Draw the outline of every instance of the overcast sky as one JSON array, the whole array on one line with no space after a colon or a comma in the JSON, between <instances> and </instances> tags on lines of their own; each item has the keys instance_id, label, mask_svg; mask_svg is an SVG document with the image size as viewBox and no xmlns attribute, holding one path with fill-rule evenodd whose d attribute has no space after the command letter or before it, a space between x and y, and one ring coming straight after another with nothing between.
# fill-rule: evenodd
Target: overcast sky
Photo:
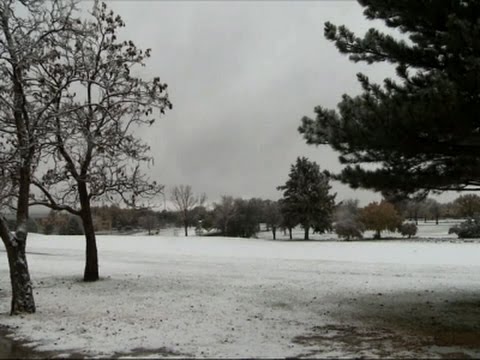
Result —
<instances>
[{"instance_id":1,"label":"overcast sky","mask_svg":"<svg viewBox=\"0 0 480 360\"><path fill-rule=\"evenodd\" d=\"M109 6L127 22L121 37L133 40L139 47L152 49L152 57L141 73L145 77L158 75L169 85L169 94L174 107L154 125L140 134L151 145L156 164L150 169L152 178L166 185L168 189L177 184L191 184L195 192L205 192L210 201L216 201L223 194L247 198L254 197L277 199L282 195L275 188L286 181L291 165L298 156L305 156L317 162L323 170L337 171L341 168L333 151L328 146L316 147L307 145L297 131L302 115L313 116L313 108L318 105L334 108L344 93L355 94L360 90L355 74L361 71L377 81L394 75L393 68L387 64L370 66L352 63L323 37L324 21L347 25L358 34L363 34L369 27L382 25L364 20L361 7L354 1L136 1L108 1ZM358 198L362 205L381 198L376 194L366 191L354 191L341 184L333 183L333 190L338 193L337 199Z\"/></svg>"}]
</instances>

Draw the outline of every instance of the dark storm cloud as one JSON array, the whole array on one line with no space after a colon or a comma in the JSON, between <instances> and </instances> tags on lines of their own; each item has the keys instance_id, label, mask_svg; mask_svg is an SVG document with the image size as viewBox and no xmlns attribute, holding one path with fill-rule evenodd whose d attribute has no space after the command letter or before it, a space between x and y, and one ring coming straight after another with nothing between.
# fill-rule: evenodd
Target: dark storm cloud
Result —
<instances>
[{"instance_id":1,"label":"dark storm cloud","mask_svg":"<svg viewBox=\"0 0 480 360\"><path fill-rule=\"evenodd\" d=\"M355 75L360 70L378 81L394 73L388 65L371 66L352 64L323 38L323 25L325 21L348 25L352 30L362 33L373 24L363 19L362 10L356 2L344 1L220 2L112 1L108 4L125 19L127 25L121 36L134 40L142 48L152 48L152 57L146 67L139 72L144 76L160 76L169 86L169 91L174 107L151 128L143 131L139 134L150 142L156 163L150 170L152 177L168 186L190 183L195 191L206 192L212 202L224 194L247 197L279 198L280 194L275 188L286 180L290 165L299 156L306 156L320 164L321 168L335 171L341 169L336 156L328 147L308 147L296 130L303 115L312 115L315 105L334 107L344 92L356 94L359 90ZM368 192L354 192L346 187L334 184L339 199L352 197L361 199L363 203L379 197Z\"/></svg>"}]
</instances>

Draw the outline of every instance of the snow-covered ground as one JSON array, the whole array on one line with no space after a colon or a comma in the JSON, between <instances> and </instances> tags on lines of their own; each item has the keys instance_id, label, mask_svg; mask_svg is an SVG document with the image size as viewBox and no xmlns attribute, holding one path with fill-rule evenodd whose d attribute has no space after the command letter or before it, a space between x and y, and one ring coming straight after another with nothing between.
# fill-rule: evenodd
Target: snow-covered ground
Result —
<instances>
[{"instance_id":1,"label":"snow-covered ground","mask_svg":"<svg viewBox=\"0 0 480 360\"><path fill-rule=\"evenodd\" d=\"M95 283L81 283L84 258L84 239L80 236L57 236L29 235L29 262L35 289L37 314L20 317L8 317L10 291L5 253L0 258L0 323L13 329L16 337L27 341L36 349L97 356L210 357L451 357L480 356L480 242L459 242L444 232L451 225L420 224L419 237L445 237L443 241L397 240L352 242L330 241L280 241L210 237L152 236L98 236L102 280Z\"/></svg>"}]
</instances>

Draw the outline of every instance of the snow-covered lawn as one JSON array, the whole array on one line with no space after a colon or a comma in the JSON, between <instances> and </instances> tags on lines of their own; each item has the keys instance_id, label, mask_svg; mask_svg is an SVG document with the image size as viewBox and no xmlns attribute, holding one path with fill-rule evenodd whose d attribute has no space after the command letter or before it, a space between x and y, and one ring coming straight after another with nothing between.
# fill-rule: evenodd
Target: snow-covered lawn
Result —
<instances>
[{"instance_id":1,"label":"snow-covered lawn","mask_svg":"<svg viewBox=\"0 0 480 360\"><path fill-rule=\"evenodd\" d=\"M141 236L98 236L102 280L95 283L80 282L84 261L84 239L80 236L48 236L29 234L29 266L34 280L37 314L21 317L8 317L10 290L5 253L0 254L0 324L11 326L18 338L25 339L38 350L58 350L67 353L85 353L92 356L111 355L202 357L405 357L480 356L480 243L437 242L420 240L347 242L331 241L272 241L259 239Z\"/></svg>"}]
</instances>

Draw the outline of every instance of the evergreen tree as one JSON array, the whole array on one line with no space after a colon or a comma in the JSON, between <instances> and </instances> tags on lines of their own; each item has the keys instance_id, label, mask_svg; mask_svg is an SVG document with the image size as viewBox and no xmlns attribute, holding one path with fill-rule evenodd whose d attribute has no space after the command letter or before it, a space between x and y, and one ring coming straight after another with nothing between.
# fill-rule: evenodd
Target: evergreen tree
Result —
<instances>
[{"instance_id":1,"label":"evergreen tree","mask_svg":"<svg viewBox=\"0 0 480 360\"><path fill-rule=\"evenodd\" d=\"M371 20L381 20L389 27L399 31L399 37L385 34L372 28L362 37L358 37L345 26L337 26L327 22L325 26L325 37L334 43L341 53L349 55L350 60L357 62L362 61L369 64L386 61L395 65L398 80L385 79L383 86L369 82L368 76L357 74L363 90L359 96L344 95L338 106L338 112L319 106L315 108L316 119L304 117L299 130L310 144L328 144L340 153L340 161L348 166L335 177L355 188L360 187L381 191L396 189L405 195L424 196L431 191L480 189L480 159L477 155L480 149L480 96L480 21L480 0L359 0L366 17ZM381 165L374 168L365 165L370 163Z\"/></svg>"},{"instance_id":2,"label":"evergreen tree","mask_svg":"<svg viewBox=\"0 0 480 360\"><path fill-rule=\"evenodd\" d=\"M291 224L301 224L305 232L305 240L309 240L309 229L312 228L316 232L323 232L327 230L331 230L333 208L335 195L330 195L328 191L332 188L329 184L328 174L321 172L317 163L309 161L306 157L298 158L296 162L292 167L286 184L277 188L283 191L283 199L281 199L281 209L283 217Z\"/></svg>"}]
</instances>

